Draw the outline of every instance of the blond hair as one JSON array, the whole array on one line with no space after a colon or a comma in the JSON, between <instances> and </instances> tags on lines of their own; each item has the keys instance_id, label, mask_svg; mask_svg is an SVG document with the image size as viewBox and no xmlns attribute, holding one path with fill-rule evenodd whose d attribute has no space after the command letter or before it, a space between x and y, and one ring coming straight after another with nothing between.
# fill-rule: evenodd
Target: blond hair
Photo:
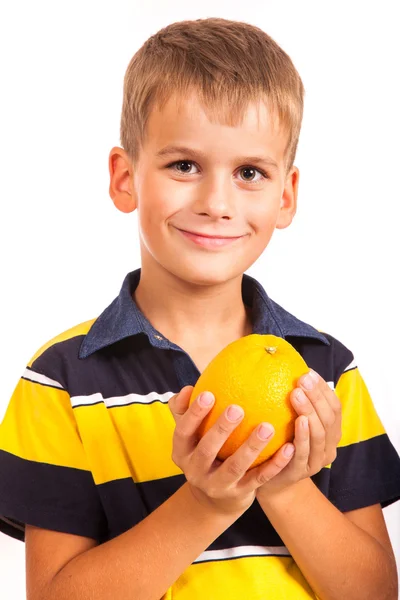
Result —
<instances>
[{"instance_id":1,"label":"blond hair","mask_svg":"<svg viewBox=\"0 0 400 600\"><path fill-rule=\"evenodd\" d=\"M140 148L145 138L145 128L151 110L155 105L161 109L171 95L176 94L183 99L195 90L210 120L215 118L225 125L236 126L241 123L248 103L264 100L288 137L285 152L287 173L292 166L295 158L303 114L304 87L300 77L290 58L271 37L258 27L246 23L218 18L206 18L172 23L151 36L134 55L129 64L124 78L123 101L120 130L121 144L133 163L138 159Z\"/></svg>"}]
</instances>

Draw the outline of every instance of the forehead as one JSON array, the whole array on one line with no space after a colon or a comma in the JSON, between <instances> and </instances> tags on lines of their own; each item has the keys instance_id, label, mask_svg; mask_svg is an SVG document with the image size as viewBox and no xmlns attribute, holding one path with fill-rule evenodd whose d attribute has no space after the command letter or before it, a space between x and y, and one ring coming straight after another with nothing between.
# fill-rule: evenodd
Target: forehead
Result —
<instances>
[{"instance_id":1,"label":"forehead","mask_svg":"<svg viewBox=\"0 0 400 600\"><path fill-rule=\"evenodd\" d=\"M158 152L164 145L171 144L201 147L203 151L224 152L230 151L234 153L238 150L251 154L258 154L262 152L272 154L277 161L283 160L287 141L287 134L280 125L277 117L264 100L249 103L238 117L226 106L210 107L204 105L195 91L186 97L175 94L170 96L162 106L155 104L150 113L146 128L146 144L151 151Z\"/></svg>"}]
</instances>

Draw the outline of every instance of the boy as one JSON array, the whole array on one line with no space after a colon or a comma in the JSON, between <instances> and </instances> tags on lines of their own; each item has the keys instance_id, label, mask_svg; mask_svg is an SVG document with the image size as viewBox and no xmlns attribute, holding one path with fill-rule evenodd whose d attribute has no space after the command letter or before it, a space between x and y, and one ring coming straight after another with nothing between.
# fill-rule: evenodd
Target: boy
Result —
<instances>
[{"instance_id":1,"label":"boy","mask_svg":"<svg viewBox=\"0 0 400 600\"><path fill-rule=\"evenodd\" d=\"M257 281L244 274L266 248L275 228L289 227L296 210L299 171L293 164L301 125L304 89L290 58L262 30L247 24L217 18L175 23L153 35L134 56L126 72L121 127L122 147L110 150L110 196L122 212L138 211L142 268L127 275L118 298L96 319L77 326L50 341L33 356L11 399L0 430L0 510L2 531L26 542L27 586L29 600L144 599L288 599L397 598L396 566L381 508L400 498L400 460L382 427L351 351L333 337L302 322L272 301ZM253 470L248 468L273 434L273 424L261 423L234 455L222 463L215 459L219 448L241 420L247 407L233 405L200 441L195 432L212 405L213 397L207 392L188 408L190 393L203 368L227 344L250 333L272 333L288 339L304 357L311 371L299 381L289 398L298 414L293 443L286 444L269 460Z\"/></svg>"}]
</instances>

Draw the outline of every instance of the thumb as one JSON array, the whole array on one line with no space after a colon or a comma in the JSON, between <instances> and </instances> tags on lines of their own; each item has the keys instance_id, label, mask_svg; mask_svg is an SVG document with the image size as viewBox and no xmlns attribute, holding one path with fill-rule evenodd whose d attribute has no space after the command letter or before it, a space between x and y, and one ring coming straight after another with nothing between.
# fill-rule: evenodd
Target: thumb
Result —
<instances>
[{"instance_id":1,"label":"thumb","mask_svg":"<svg viewBox=\"0 0 400 600\"><path fill-rule=\"evenodd\" d=\"M189 405L189 402L194 386L188 385L181 389L179 393L172 396L168 401L168 405L173 416L176 422L178 421L181 416L185 413Z\"/></svg>"}]
</instances>

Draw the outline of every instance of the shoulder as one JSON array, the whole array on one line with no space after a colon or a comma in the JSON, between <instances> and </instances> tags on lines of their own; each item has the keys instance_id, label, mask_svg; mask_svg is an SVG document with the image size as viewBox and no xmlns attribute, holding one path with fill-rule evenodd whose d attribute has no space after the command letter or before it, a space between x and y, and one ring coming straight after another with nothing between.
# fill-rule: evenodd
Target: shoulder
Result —
<instances>
[{"instance_id":1,"label":"shoulder","mask_svg":"<svg viewBox=\"0 0 400 600\"><path fill-rule=\"evenodd\" d=\"M82 341L82 339L88 332L96 319L92 319L74 326L68 329L63 332L58 334L52 338L40 347L35 353L27 365L30 367L49 349L54 349L58 344L69 341L73 340Z\"/></svg>"},{"instance_id":2,"label":"shoulder","mask_svg":"<svg viewBox=\"0 0 400 600\"><path fill-rule=\"evenodd\" d=\"M326 352L331 362L332 378L335 385L343 374L348 371L353 370L357 367L356 360L353 351L340 340L329 333L325 331L319 331L325 336L329 342L329 348Z\"/></svg>"},{"instance_id":3,"label":"shoulder","mask_svg":"<svg viewBox=\"0 0 400 600\"><path fill-rule=\"evenodd\" d=\"M304 323L303 331L295 333L286 333L284 337L291 343L302 356L308 366L318 372L326 381L330 383L331 387L335 387L343 374L357 367L356 360L353 351L342 341L324 329Z\"/></svg>"},{"instance_id":4,"label":"shoulder","mask_svg":"<svg viewBox=\"0 0 400 600\"><path fill-rule=\"evenodd\" d=\"M318 372L325 378L336 383L343 372L351 366L354 360L353 352L339 339L321 327L302 320L284 307L265 295L264 302L267 309L268 323L267 328L269 332L285 338L300 352L309 366Z\"/></svg>"},{"instance_id":5,"label":"shoulder","mask_svg":"<svg viewBox=\"0 0 400 600\"><path fill-rule=\"evenodd\" d=\"M27 378L44 377L54 381L60 387L67 389L68 385L69 374L80 370L79 350L84 338L91 328L96 319L92 319L74 326L56 335L40 347L35 353L29 361L27 365Z\"/></svg>"}]
</instances>

